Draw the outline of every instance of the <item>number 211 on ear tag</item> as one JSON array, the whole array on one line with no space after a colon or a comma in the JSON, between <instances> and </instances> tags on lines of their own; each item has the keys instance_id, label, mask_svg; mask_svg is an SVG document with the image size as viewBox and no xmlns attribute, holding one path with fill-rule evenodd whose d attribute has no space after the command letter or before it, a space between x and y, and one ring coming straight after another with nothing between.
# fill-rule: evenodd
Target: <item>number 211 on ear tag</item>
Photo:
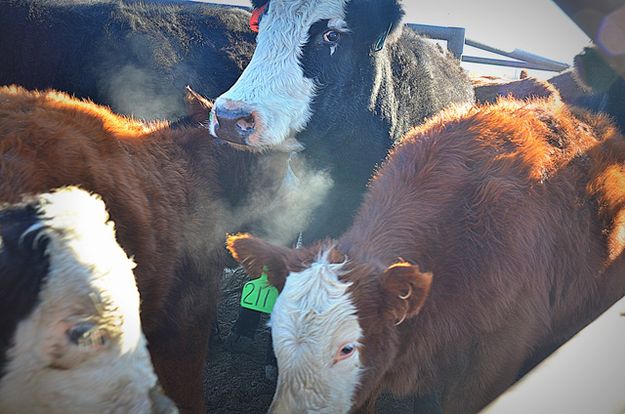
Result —
<instances>
[{"instance_id":1,"label":"number 211 on ear tag","mask_svg":"<svg viewBox=\"0 0 625 414\"><path fill-rule=\"evenodd\" d=\"M259 278L248 282L243 286L242 294L240 304L242 307L270 314L273 308L279 293L277 289L269 284L266 272L263 272Z\"/></svg>"}]
</instances>

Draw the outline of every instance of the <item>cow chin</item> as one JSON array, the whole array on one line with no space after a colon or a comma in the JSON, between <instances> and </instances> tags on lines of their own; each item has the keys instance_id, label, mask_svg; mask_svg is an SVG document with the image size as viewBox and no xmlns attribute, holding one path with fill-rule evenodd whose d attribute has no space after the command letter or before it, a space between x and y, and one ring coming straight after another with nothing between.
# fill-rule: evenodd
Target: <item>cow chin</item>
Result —
<instances>
[{"instance_id":1,"label":"cow chin","mask_svg":"<svg viewBox=\"0 0 625 414\"><path fill-rule=\"evenodd\" d=\"M268 410L268 414L314 413L317 414L346 414L350 412L351 408L351 402L349 397L344 393L337 389L333 390L332 395L324 395L325 393L319 390L314 390L314 384L310 386L305 395L297 394L283 383L279 382L271 405ZM307 398L312 395L317 398Z\"/></svg>"}]
</instances>

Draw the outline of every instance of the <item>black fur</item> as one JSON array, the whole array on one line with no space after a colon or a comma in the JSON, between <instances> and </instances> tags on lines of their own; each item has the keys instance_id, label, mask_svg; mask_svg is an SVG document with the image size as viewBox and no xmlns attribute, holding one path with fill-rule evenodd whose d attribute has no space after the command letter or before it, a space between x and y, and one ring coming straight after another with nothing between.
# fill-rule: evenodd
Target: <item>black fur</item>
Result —
<instances>
[{"instance_id":1,"label":"black fur","mask_svg":"<svg viewBox=\"0 0 625 414\"><path fill-rule=\"evenodd\" d=\"M600 53L597 48L586 47L583 52L575 57L575 69L578 80L591 90L591 94L580 98L578 104L595 111L603 112L609 114L617 124L622 132L625 133L625 56L621 56L620 60L616 58L609 63ZM610 67L611 62L614 67Z\"/></svg>"},{"instance_id":2,"label":"black fur","mask_svg":"<svg viewBox=\"0 0 625 414\"><path fill-rule=\"evenodd\" d=\"M365 47L371 47L382 36L389 32L395 31L401 23L404 16L403 6L396 0L353 0L347 3L346 13L348 26L353 29L357 40L357 43Z\"/></svg>"},{"instance_id":3,"label":"black fur","mask_svg":"<svg viewBox=\"0 0 625 414\"><path fill-rule=\"evenodd\" d=\"M184 87L189 84L206 97L215 98L232 85L248 62L255 47L255 35L249 28L249 13L239 8L223 8L200 3L183 2L172 4L128 3L117 0L0 0L0 84L16 83L29 89L55 88L109 106L116 112L147 119L166 118L172 120L184 115Z\"/></svg>"},{"instance_id":4,"label":"black fur","mask_svg":"<svg viewBox=\"0 0 625 414\"><path fill-rule=\"evenodd\" d=\"M0 212L0 235L1 239L0 250L0 378L2 378L7 362L7 351L11 347L16 328L19 322L27 317L37 305L40 289L48 273L49 261L46 255L47 237L40 235L41 229L30 232L22 238L23 234L32 226L40 222L37 212L37 204L31 203L5 207Z\"/></svg>"},{"instance_id":5,"label":"black fur","mask_svg":"<svg viewBox=\"0 0 625 414\"><path fill-rule=\"evenodd\" d=\"M400 37L397 31L404 11L396 0L351 0L347 7L346 20L351 32L342 34L334 53L331 57L329 45L323 43L323 35L327 28L327 21L316 22L309 30L309 41L304 47L301 63L305 76L314 80L318 87L318 93L312 105L312 117L306 128L296 136L306 146L303 155L315 168L329 170L335 185L322 206L316 211L309 227L304 230L304 241L308 243L329 236L338 237L351 223L369 179L377 164L383 160L392 144L413 126L418 124L452 102L461 103L473 101L473 88L457 61L452 56L408 29L404 29ZM373 53L372 46L391 27L391 32L382 50Z\"/></svg>"},{"instance_id":6,"label":"black fur","mask_svg":"<svg viewBox=\"0 0 625 414\"><path fill-rule=\"evenodd\" d=\"M253 8L257 8L262 6L267 3L268 3L269 0L253 0L251 1Z\"/></svg>"}]
</instances>

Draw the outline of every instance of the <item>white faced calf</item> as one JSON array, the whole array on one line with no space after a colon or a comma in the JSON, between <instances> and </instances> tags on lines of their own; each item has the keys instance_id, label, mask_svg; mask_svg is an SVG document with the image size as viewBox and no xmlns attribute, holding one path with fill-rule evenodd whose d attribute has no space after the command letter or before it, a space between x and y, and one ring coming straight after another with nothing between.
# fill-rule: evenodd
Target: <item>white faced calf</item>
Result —
<instances>
[{"instance_id":1,"label":"white faced calf","mask_svg":"<svg viewBox=\"0 0 625 414\"><path fill-rule=\"evenodd\" d=\"M100 199L76 188L68 188L29 199L20 204L4 206L0 213L0 413L167 413L178 412L173 405L158 389L139 319L139 297L133 274L134 264L116 242L113 226Z\"/></svg>"}]
</instances>

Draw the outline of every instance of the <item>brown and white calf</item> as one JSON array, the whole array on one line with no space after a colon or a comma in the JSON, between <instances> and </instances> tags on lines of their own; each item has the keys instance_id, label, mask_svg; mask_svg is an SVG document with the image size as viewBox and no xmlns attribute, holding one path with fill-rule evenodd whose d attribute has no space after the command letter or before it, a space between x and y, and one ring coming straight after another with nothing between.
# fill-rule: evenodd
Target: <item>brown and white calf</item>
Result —
<instances>
[{"instance_id":1,"label":"brown and white calf","mask_svg":"<svg viewBox=\"0 0 625 414\"><path fill-rule=\"evenodd\" d=\"M147 124L113 114L108 108L75 99L59 92L30 92L18 87L2 87L0 94L0 202L17 203L24 194L39 194L61 186L76 185L101 195L116 226L119 243L137 264L135 274L141 299L141 320L155 370L165 391L183 411L203 412L202 374L207 351L210 327L213 320L225 255L223 245L225 238L220 192L217 182L217 158L220 150L204 129L195 127L171 128L164 122Z\"/></svg>"},{"instance_id":2,"label":"brown and white calf","mask_svg":"<svg viewBox=\"0 0 625 414\"><path fill-rule=\"evenodd\" d=\"M274 246L247 234L229 237L228 248L250 273L257 276L266 265L270 281L281 290L270 320L280 376L270 413L344 413L371 409L379 392L386 390L398 395L437 396L444 413L476 412L514 382L526 363L565 341L623 294L625 285L625 140L605 118L567 107L554 97L550 100L516 101L508 98L491 105L445 111L412 131L394 148L372 183L354 223L341 238L298 251Z\"/></svg>"},{"instance_id":3,"label":"brown and white calf","mask_svg":"<svg viewBox=\"0 0 625 414\"><path fill-rule=\"evenodd\" d=\"M114 229L101 199L77 188L65 188L54 192L37 195L17 204L3 205L0 209L0 412L7 413L173 413L177 411L171 402L158 391L156 378L142 332L139 313L139 295L133 274L134 263L116 242Z\"/></svg>"}]
</instances>

